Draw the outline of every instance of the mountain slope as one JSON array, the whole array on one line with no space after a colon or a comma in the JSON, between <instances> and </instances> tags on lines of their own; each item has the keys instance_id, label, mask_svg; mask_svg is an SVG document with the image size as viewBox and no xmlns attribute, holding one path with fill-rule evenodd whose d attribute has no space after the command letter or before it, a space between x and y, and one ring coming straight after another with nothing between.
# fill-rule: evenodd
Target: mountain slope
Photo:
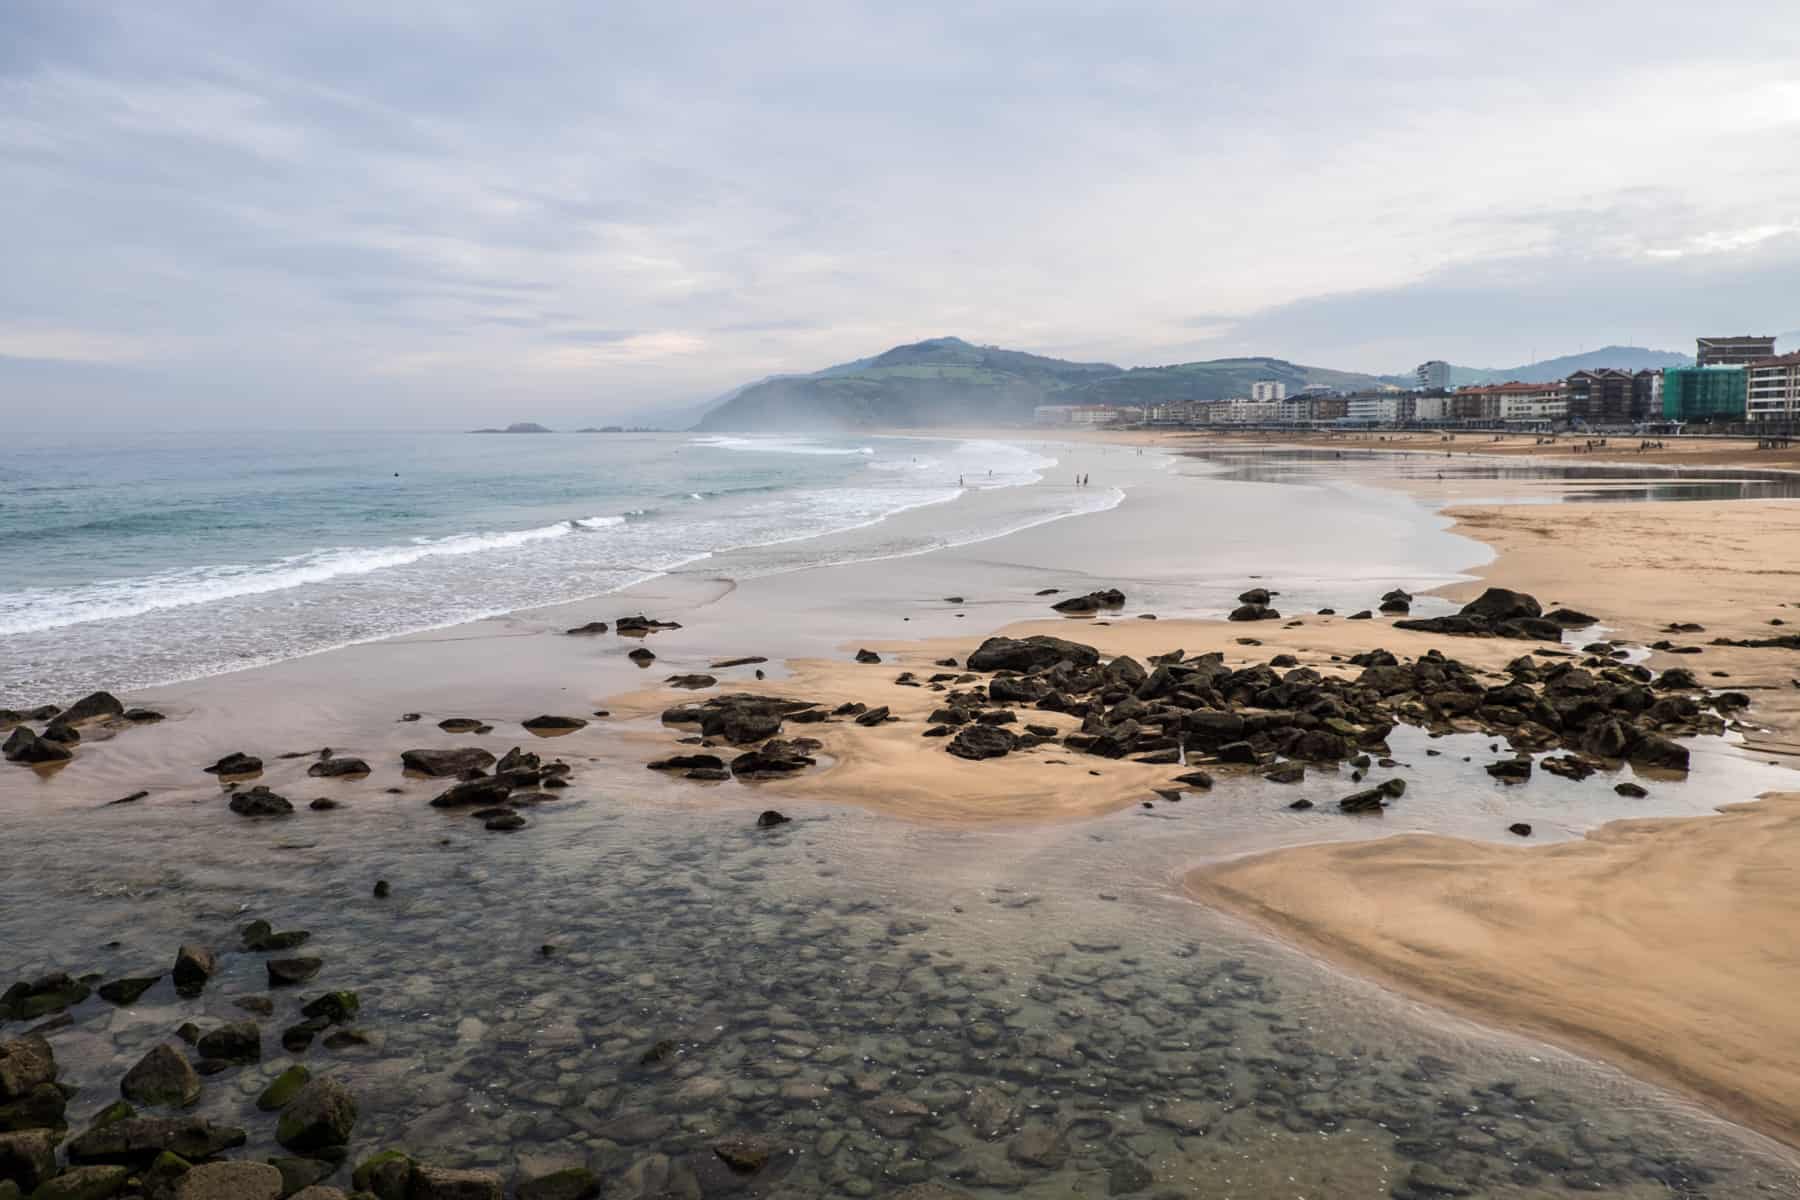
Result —
<instances>
[{"instance_id":1,"label":"mountain slope","mask_svg":"<svg viewBox=\"0 0 1800 1200\"><path fill-rule=\"evenodd\" d=\"M1692 356L1675 352L1614 345L1592 351L1550 359L1506 369L1474 368L1452 365L1451 382L1453 386L1514 381L1537 383L1561 379L1576 371L1611 368L1635 371L1694 365Z\"/></svg>"},{"instance_id":2,"label":"mountain slope","mask_svg":"<svg viewBox=\"0 0 1800 1200\"><path fill-rule=\"evenodd\" d=\"M804 376L778 376L747 386L706 415L696 427L703 431L822 431L879 427L918 427L1013 422L1030 419L1032 408L1080 382L1119 373L1119 367L1102 363L1077 363L993 347L977 346L952 336L896 347L880 355Z\"/></svg>"},{"instance_id":3,"label":"mountain slope","mask_svg":"<svg viewBox=\"0 0 1800 1200\"><path fill-rule=\"evenodd\" d=\"M1340 390L1355 390L1389 385L1410 386L1412 379L1395 376L1378 376L1305 366L1268 356L1224 359L1133 369L1077 385L1059 402L1144 405L1188 401L1205 402L1250 395L1252 383L1268 379L1286 384L1290 396L1314 385Z\"/></svg>"}]
</instances>

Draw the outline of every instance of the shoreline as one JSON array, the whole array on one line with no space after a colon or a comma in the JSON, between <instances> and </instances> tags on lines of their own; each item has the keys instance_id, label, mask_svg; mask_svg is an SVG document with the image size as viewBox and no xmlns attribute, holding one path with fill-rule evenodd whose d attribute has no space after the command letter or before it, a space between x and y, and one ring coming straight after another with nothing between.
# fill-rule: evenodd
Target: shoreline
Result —
<instances>
[{"instance_id":1,"label":"shoreline","mask_svg":"<svg viewBox=\"0 0 1800 1200\"><path fill-rule=\"evenodd\" d=\"M198 763L241 746L268 749L273 728L291 751L323 743L383 761L405 744L514 744L636 770L636 789L653 803L842 806L929 826L1022 829L1094 818L1138 805L1177 768L1111 761L968 763L925 755L917 734L934 693L893 683L895 669L926 669L940 653L965 654L984 635L1047 633L1092 643L1108 654L1220 650L1234 667L1286 652L1315 667L1378 644L1409 658L1436 646L1482 670L1495 671L1530 645L1398 631L1387 622L1304 615L1304 624L1136 619L1163 597L1176 609L1211 606L1210 592L1188 590L1194 570L1180 551L1198 531L1173 498L1198 485L1176 467L1161 488L1130 491L1117 507L903 557L871 558L737 580L721 570L664 576L601 598L526 610L424 633L404 635L153 690L180 699L148 764L160 776L148 805L217 799L216 785L193 782ZM1721 507L1760 523L1800 511L1790 502L1685 501L1653 504L1432 506L1395 544L1433 528L1434 546L1463 565L1416 564L1428 577L1456 579L1435 591L1461 600L1490 580L1599 613L1621 638L1653 639L1658 619L1704 619L1708 634L1755 635L1763 613L1715 612L1713 568L1655 561L1623 579L1594 570L1571 538L1604 535L1614 550L1715 541ZM642 769L678 732L654 724L659 709L730 689L892 704L905 723L869 729L819 725L831 760L821 769L760 785L674 785ZM1284 882L1324 869L1307 855L1352 857L1424 835L1377 836L1378 826L1333 828L1345 841L1295 845L1307 830L1254 823L1282 792L1268 788L1245 797L1244 816L1204 796L1188 801L1221 822L1207 855L1228 863L1173 871L1186 895L1195 878L1256 861ZM612 708L616 715L545 747L510 729L486 739L446 739L423 727L392 724L421 694L450 695L457 711L516 721L533 713ZM1134 563L1140 574L1125 618L1077 621L1050 615L1034 592L1053 582L1068 592L1121 579ZM614 609L681 618L687 629L642 639L571 639L558 631ZM673 692L659 680L735 654L776 651L762 683L722 670L716 692ZM1751 716L1774 725L1768 746L1784 745L1800 715L1800 693L1770 676ZM139 786L142 759L48 783L98 801ZM1735 687L1782 652L1706 648L1704 660L1662 655L1656 665L1729 666ZM1367 574L1337 583L1332 594L1371 604L1396 570L1376 552ZM1750 609L1781 594L1782 577L1748 574L1733 585L1732 603ZM1515 858L1520 852L1459 828L1428 843ZM1615 824L1597 817L1542 854L1608 842ZM1602 1061L1637 1061L1610 1042L1550 1034ZM1219 908L1241 915L1266 899L1245 885L1217 892ZM1255 575L1239 566L1265 551L1255 544L1218 570L1233 592ZM1800 1126L1767 1121L1747 1108L1745 1124L1800 1146ZM1716 1105L1721 1098L1699 1083L1652 1072L1653 1077ZM623 652L641 645L659 656L647 671L628 664ZM859 645L882 654L880 668L846 661ZM1726 556L1753 565L1762 551L1733 542ZM1454 996L1397 987L1460 1011ZM1780 542L1800 538L1800 522L1768 534ZM270 765L274 785L305 767ZM1379 964L1367 964L1367 977L1391 987ZM1671 596L1668 581L1679 577L1695 590ZM1479 545L1499 556L1482 565L1469 547ZM1047 717L1063 733L1074 722ZM1267 850L1271 835L1290 848Z\"/></svg>"}]
</instances>

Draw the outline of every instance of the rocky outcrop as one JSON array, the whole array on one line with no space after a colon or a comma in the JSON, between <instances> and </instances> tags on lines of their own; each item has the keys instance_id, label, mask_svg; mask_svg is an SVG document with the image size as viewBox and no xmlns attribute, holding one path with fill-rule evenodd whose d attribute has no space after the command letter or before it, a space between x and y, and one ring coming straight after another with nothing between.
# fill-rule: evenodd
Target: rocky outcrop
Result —
<instances>
[{"instance_id":1,"label":"rocky outcrop","mask_svg":"<svg viewBox=\"0 0 1800 1200\"><path fill-rule=\"evenodd\" d=\"M1035 673L1066 663L1075 668L1093 667L1099 662L1099 652L1093 647L1055 637L1035 636L1022 639L995 637L986 639L967 661L968 670L981 672L1010 671L1022 673Z\"/></svg>"},{"instance_id":2,"label":"rocky outcrop","mask_svg":"<svg viewBox=\"0 0 1800 1200\"><path fill-rule=\"evenodd\" d=\"M1116 588L1108 588L1073 597L1054 603L1051 607L1056 611L1068 614L1082 614L1123 607L1126 601L1125 593Z\"/></svg>"},{"instance_id":3,"label":"rocky outcrop","mask_svg":"<svg viewBox=\"0 0 1800 1200\"><path fill-rule=\"evenodd\" d=\"M493 765L496 760L491 753L478 747L462 747L454 749L416 749L404 751L401 756L403 766L406 770L432 778L441 778L457 776L471 770L484 770Z\"/></svg>"},{"instance_id":4,"label":"rocky outcrop","mask_svg":"<svg viewBox=\"0 0 1800 1200\"><path fill-rule=\"evenodd\" d=\"M1543 618L1538 601L1530 595L1502 588L1489 588L1453 616L1396 621L1395 628L1424 632L1465 636L1496 637L1529 640L1561 641L1563 626L1555 621Z\"/></svg>"}]
</instances>

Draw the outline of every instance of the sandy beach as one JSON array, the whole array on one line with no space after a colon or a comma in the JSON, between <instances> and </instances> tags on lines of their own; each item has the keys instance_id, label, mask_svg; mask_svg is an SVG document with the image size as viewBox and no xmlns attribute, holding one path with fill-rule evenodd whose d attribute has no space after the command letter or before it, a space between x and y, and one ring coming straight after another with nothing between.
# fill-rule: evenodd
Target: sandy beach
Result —
<instances>
[{"instance_id":1,"label":"sandy beach","mask_svg":"<svg viewBox=\"0 0 1800 1200\"><path fill-rule=\"evenodd\" d=\"M127 695L170 718L148 729L95 726L67 769L10 769L3 805L29 837L51 846L59 821L114 822L165 848L194 821L227 821L221 846L252 859L291 906L320 903L284 856L316 855L312 869L431 873L434 852L578 879L586 840L621 828L646 847L658 829L750 829L759 811L778 808L805 837L832 836L812 884L758 850L732 868L734 886L833 887L847 861L918 911L953 921L943 946L1002 972L965 905L1025 906L1052 894L1058 923L1008 937L1065 938L1104 958L1122 918L1236 944L1305 994L1361 996L1357 1038L1403 1026L1415 1046L1445 1035L1420 999L1471 1019L1450 1035L1480 1069L1533 1070L1554 1045L1645 1078L1790 1146L1800 1142L1800 1057L1785 1052L1800 959L1792 934L1798 796L1745 804L1788 783L1800 719L1795 651L1710 645L1782 632L1800 511L1791 501L1651 501L1656 484L1620 476L1602 501L1582 478L1398 473L1386 459L1324 464L1268 447L1217 459L1169 453L1170 439L1094 436L1057 444L1056 488L1090 475L1108 503L1095 511L916 553L923 535L967 519L958 504L1008 504L1000 494L901 513L869 531L814 540L832 565L745 573L728 553L607 597L521 612ZM1016 725L1046 729L1042 743L988 762L955 757L928 731L950 692L992 682L962 665L988 637L1072 639L1108 661L1218 655L1223 670L1307 668L1340 692L1364 671L1349 659L1380 647L1405 664L1442 652L1484 688L1507 684L1509 664L1538 643L1397 629L1390 613L1352 620L1395 587L1413 592L1412 617L1444 616L1491 583L1594 614L1601 625L1554 648L1574 659L1583 638L1606 637L1655 672L1677 665L1752 699L1729 738L1698 736L1683 775L1614 761L1585 783L1540 774L1518 789L1488 776L1501 736L1473 719L1394 727L1374 766L1318 761L1284 782L1262 777L1271 764L1080 753L1083 717L1019 704ZM645 766L673 754L743 752L662 715L730 692L798 699L847 715L783 727L778 737L817 739L806 768L781 777L692 779ZM529 750L568 764L573 788L520 801L523 828L499 845L460 813L423 807L446 783L395 769L403 749ZM220 786L198 768L240 750L265 760L256 783L336 810L296 813L272 847L261 824L222 814ZM1389 1167L1348 1169L1338 1153L1297 1152L1295 1168L1320 1187L1380 1187ZM1367 770L1406 778L1406 797L1370 817L1336 811ZM426 1147L459 1139L458 1127L382 1090L405 1121L382 1128ZM1167 1152L1187 1178L1229 1182L1242 1163L1199 1146ZM680 626L641 637L571 635L569 628L639 612ZM1050 612L1052 602L1109 586L1127 593L1125 604L1073 619ZM366 778L316 778L309 770L323 746L374 765ZM82 899L94 930L124 918L118 893L97 879ZM1281 619L1226 622L1245 588L1268 587ZM604 901L622 910L649 903L662 862L646 850L629 874L646 898ZM564 736L534 737L521 723L543 713L587 722ZM67 955L36 934L20 970L57 968ZM351 954L366 990L380 996L389 964ZM237 861L206 860L200 879L245 882ZM633 1157L596 1133L605 1169L623 1171ZM457 1029L493 1022L474 990ZM1622 1112L1680 1112L1681 1101L1634 1100ZM640 919L678 931L684 916L657 908ZM440 1004L424 980L411 981L409 1004ZM1178 781L1198 761L1215 778L1210 788ZM1697 656L1639 649L1670 637ZM470 734L436 728L455 716L485 726ZM1359 1055L1346 1022L1333 1052ZM1633 780L1649 795L1627 799L1610 785ZM496 882L488 866L468 866L474 886ZM71 1041L96 1064L110 1061L92 1042ZM874 707L889 719L865 726L853 715ZM1282 1195L1272 1176L1248 1195ZM1596 1074L1584 1087L1630 1089ZM994 1187L1013 1177L971 1167Z\"/></svg>"}]
</instances>

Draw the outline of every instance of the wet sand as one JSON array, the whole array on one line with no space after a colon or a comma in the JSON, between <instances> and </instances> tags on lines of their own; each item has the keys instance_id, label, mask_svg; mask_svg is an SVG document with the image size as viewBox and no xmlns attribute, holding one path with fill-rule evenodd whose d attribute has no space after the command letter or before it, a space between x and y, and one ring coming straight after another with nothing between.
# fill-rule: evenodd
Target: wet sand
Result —
<instances>
[{"instance_id":1,"label":"wet sand","mask_svg":"<svg viewBox=\"0 0 1800 1200\"><path fill-rule=\"evenodd\" d=\"M1111 436L1153 439L1162 444L1179 444L1193 449L1244 444L1274 444L1310 448L1369 450L1483 456L1505 459L1533 459L1579 466L1606 463L1698 469L1726 468L1800 471L1800 446L1761 450L1755 438L1674 437L1654 438L1610 436L1606 445L1589 448L1586 436L1563 434L1541 442L1536 434L1455 434L1453 440L1438 432L1267 431L1236 433L1229 430L1173 431L1121 431ZM1637 447L1644 441L1660 441L1662 449L1639 451Z\"/></svg>"}]
</instances>

